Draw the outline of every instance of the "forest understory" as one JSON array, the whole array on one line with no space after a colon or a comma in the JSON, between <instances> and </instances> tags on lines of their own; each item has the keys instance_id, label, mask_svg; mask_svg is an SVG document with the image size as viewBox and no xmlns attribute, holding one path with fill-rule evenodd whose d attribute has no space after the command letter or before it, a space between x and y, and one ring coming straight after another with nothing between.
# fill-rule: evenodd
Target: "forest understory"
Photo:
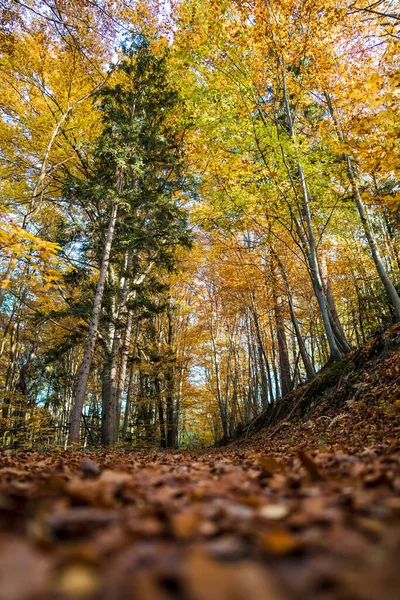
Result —
<instances>
[{"instance_id":1,"label":"forest understory","mask_svg":"<svg viewBox=\"0 0 400 600\"><path fill-rule=\"evenodd\" d=\"M307 389L297 390L296 410L285 414L284 399L281 418L254 434L256 423L228 446L200 451L150 451L47 452L2 451L0 462L0 600L172 600L286 600L396 600L399 596L398 554L400 547L400 360L400 327L381 334L349 358L341 376L334 379L329 371L319 377L319 390L307 400L307 409L300 410L300 400L306 398Z\"/></svg>"}]
</instances>

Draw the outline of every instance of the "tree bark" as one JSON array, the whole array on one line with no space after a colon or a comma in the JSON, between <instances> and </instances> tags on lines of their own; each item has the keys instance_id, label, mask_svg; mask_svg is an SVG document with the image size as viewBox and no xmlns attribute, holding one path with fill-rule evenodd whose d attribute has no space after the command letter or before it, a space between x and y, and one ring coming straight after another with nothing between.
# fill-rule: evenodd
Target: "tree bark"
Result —
<instances>
[{"instance_id":1,"label":"tree bark","mask_svg":"<svg viewBox=\"0 0 400 600\"><path fill-rule=\"evenodd\" d=\"M118 382L116 394L116 408L117 412L116 421L115 437L114 441L117 442L119 435L119 425L121 412L123 391L124 391L128 360L132 329L133 317L133 310L129 310L128 312L121 358L121 362L118 377Z\"/></svg>"},{"instance_id":2,"label":"tree bark","mask_svg":"<svg viewBox=\"0 0 400 600\"><path fill-rule=\"evenodd\" d=\"M161 390L160 382L158 378L156 378L154 383L156 395L156 400L158 411L159 420L160 440L160 444L162 448L167 448L167 439L165 423L164 410L162 401Z\"/></svg>"},{"instance_id":3,"label":"tree bark","mask_svg":"<svg viewBox=\"0 0 400 600\"><path fill-rule=\"evenodd\" d=\"M288 395L293 388L290 369L290 363L287 344L283 311L282 300L278 293L277 294L275 275L273 275L273 290L274 314L276 327L279 361L280 372L281 390L282 396Z\"/></svg>"},{"instance_id":4,"label":"tree bark","mask_svg":"<svg viewBox=\"0 0 400 600\"><path fill-rule=\"evenodd\" d=\"M175 417L174 396L174 364L173 341L173 325L171 311L169 306L167 314L168 329L167 334L167 342L169 350L169 355L167 358L168 362L165 375L166 385L166 448L176 448L177 444L177 437Z\"/></svg>"},{"instance_id":5,"label":"tree bark","mask_svg":"<svg viewBox=\"0 0 400 600\"><path fill-rule=\"evenodd\" d=\"M307 185L301 162L297 159L297 177L300 184L303 214L306 222L307 240L307 254L313 286L320 310L332 359L337 359L341 358L342 354L337 344L329 317L329 311L326 298L323 287L318 263L317 248L310 209ZM281 72L283 84L283 98L288 122L290 139L295 142L295 133L291 111L288 98L286 80L286 67L282 59L280 61L282 68Z\"/></svg>"},{"instance_id":6,"label":"tree bark","mask_svg":"<svg viewBox=\"0 0 400 600\"><path fill-rule=\"evenodd\" d=\"M117 203L113 203L111 209L111 213L105 243L98 282L95 296L91 323L90 324L86 348L79 375L74 401L71 418L71 425L68 442L70 446L79 442L80 427L88 380L98 332L98 327L102 304L106 275L108 269L116 222L118 209Z\"/></svg>"},{"instance_id":7,"label":"tree bark","mask_svg":"<svg viewBox=\"0 0 400 600\"><path fill-rule=\"evenodd\" d=\"M344 353L349 353L352 349L346 338L338 313L329 277L326 259L327 258L323 255L320 260L320 264L321 276L327 302L329 309L332 328L338 345L343 352Z\"/></svg>"},{"instance_id":8,"label":"tree bark","mask_svg":"<svg viewBox=\"0 0 400 600\"><path fill-rule=\"evenodd\" d=\"M212 345L212 353L215 372L217 393L217 397L219 408L224 440L228 439L228 427L227 408L223 400L222 395L218 358L216 347L215 339L213 330L213 326L212 322L210 326L210 330Z\"/></svg>"},{"instance_id":9,"label":"tree bark","mask_svg":"<svg viewBox=\"0 0 400 600\"><path fill-rule=\"evenodd\" d=\"M312 380L316 377L316 373L314 367L308 354L296 315L294 309L293 299L289 284L284 266L281 261L278 260L283 280L285 284L288 300L291 319L294 329L300 353L306 372L308 379Z\"/></svg>"},{"instance_id":10,"label":"tree bark","mask_svg":"<svg viewBox=\"0 0 400 600\"><path fill-rule=\"evenodd\" d=\"M372 227L369 220L367 210L362 199L357 183L350 155L344 153L343 157L347 167L347 171L354 199L367 240L377 272L385 289L388 299L392 306L396 322L400 322L400 297L395 287L391 281L387 273L382 259L379 250ZM330 93L325 93L328 107L332 120L336 128L337 135L340 141L344 142L344 135L339 122L335 114Z\"/></svg>"},{"instance_id":11,"label":"tree bark","mask_svg":"<svg viewBox=\"0 0 400 600\"><path fill-rule=\"evenodd\" d=\"M106 403L106 409L104 439L106 446L111 446L117 441L118 433L118 397L117 399L119 378L118 371L118 362L122 331L120 322L126 305L128 294L128 279L126 274L132 265L132 254L128 252L125 254L124 271L119 283L118 304L115 313L115 327L113 337L108 377L109 375L108 397ZM126 373L126 363L125 365L125 375Z\"/></svg>"},{"instance_id":12,"label":"tree bark","mask_svg":"<svg viewBox=\"0 0 400 600\"><path fill-rule=\"evenodd\" d=\"M367 211L356 183L355 177L350 157L345 154L349 177L352 187L354 197L357 208L364 230L377 272L385 289L388 298L392 306L396 322L400 322L400 297L395 287L391 281L387 273L380 254L373 230L369 221Z\"/></svg>"},{"instance_id":13,"label":"tree bark","mask_svg":"<svg viewBox=\"0 0 400 600\"><path fill-rule=\"evenodd\" d=\"M120 373L118 373L118 364L121 341L121 332L120 321L128 300L135 296L136 291L129 293L130 284L137 285L142 284L154 264L151 261L143 273L132 280L125 276L120 286L120 291L116 316L117 325L114 334L111 356L109 378L110 378L109 395L107 403L107 413L105 423L105 440L106 446L111 446L116 443L118 439L120 410L118 392L122 375L125 380L126 373L126 367L132 328L133 316L133 312L128 310L127 320L125 326L124 344L128 344L128 350L122 353L120 369ZM126 258L125 269L130 270L132 263L132 254L128 253Z\"/></svg>"},{"instance_id":14,"label":"tree bark","mask_svg":"<svg viewBox=\"0 0 400 600\"><path fill-rule=\"evenodd\" d=\"M127 393L125 409L123 426L122 433L122 440L124 441L126 440L129 421L131 409L131 399L133 391L134 382L135 366L133 358L132 363L130 368L128 388Z\"/></svg>"}]
</instances>

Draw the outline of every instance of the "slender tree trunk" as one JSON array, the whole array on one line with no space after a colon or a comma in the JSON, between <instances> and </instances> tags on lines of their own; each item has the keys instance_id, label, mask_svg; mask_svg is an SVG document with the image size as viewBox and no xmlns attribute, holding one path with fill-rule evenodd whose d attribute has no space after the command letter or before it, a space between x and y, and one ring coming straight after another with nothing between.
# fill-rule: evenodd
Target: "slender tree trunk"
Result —
<instances>
[{"instance_id":1,"label":"slender tree trunk","mask_svg":"<svg viewBox=\"0 0 400 600\"><path fill-rule=\"evenodd\" d=\"M280 371L281 389L282 396L288 395L293 388L291 377L289 356L283 314L283 308L281 303L281 299L277 296L274 297L274 312L276 325L278 349Z\"/></svg>"},{"instance_id":2,"label":"slender tree trunk","mask_svg":"<svg viewBox=\"0 0 400 600\"><path fill-rule=\"evenodd\" d=\"M385 289L388 298L392 306L396 322L400 322L400 297L395 287L391 281L387 273L382 259L379 250L371 224L369 220L367 210L362 199L357 183L351 158L348 154L344 154L343 157L347 167L347 171L353 194L354 199L367 240L377 272ZM336 127L337 134L340 141L344 142L344 136L340 124L337 119L334 110L331 95L327 92L325 95L331 117Z\"/></svg>"},{"instance_id":3,"label":"slender tree trunk","mask_svg":"<svg viewBox=\"0 0 400 600\"><path fill-rule=\"evenodd\" d=\"M271 263L272 298L273 296L274 314L277 336L280 373L281 389L282 396L288 395L293 388L293 383L291 378L290 365L286 336L282 300L277 288L276 265Z\"/></svg>"},{"instance_id":4,"label":"slender tree trunk","mask_svg":"<svg viewBox=\"0 0 400 600\"><path fill-rule=\"evenodd\" d=\"M333 331L338 345L343 352L346 353L350 352L352 349L346 338L337 310L329 277L327 265L325 256L322 256L320 263L321 276L326 298L330 313L330 318Z\"/></svg>"},{"instance_id":5,"label":"slender tree trunk","mask_svg":"<svg viewBox=\"0 0 400 600\"><path fill-rule=\"evenodd\" d=\"M329 317L329 310L323 287L318 263L317 248L309 204L308 189L301 162L297 160L297 177L300 184L302 203L302 209L306 224L307 237L305 251L307 248L307 256L314 289L320 310L332 359L339 359L342 355L336 341ZM286 81L286 67L283 60L280 60L283 86L283 97L289 129L290 138L295 142L295 133L290 105L288 97ZM291 181L292 177L290 173Z\"/></svg>"},{"instance_id":6,"label":"slender tree trunk","mask_svg":"<svg viewBox=\"0 0 400 600\"><path fill-rule=\"evenodd\" d=\"M181 364L180 371L178 381L176 397L175 416L174 414L175 424L174 428L175 438L175 447L179 447L179 424L181 416L181 408L183 388L183 376L185 368Z\"/></svg>"},{"instance_id":7,"label":"slender tree trunk","mask_svg":"<svg viewBox=\"0 0 400 600\"><path fill-rule=\"evenodd\" d=\"M349 178L351 183L357 209L359 214L375 265L378 274L386 291L387 296L392 306L396 322L400 322L400 297L395 287L391 281L386 271L383 261L381 257L372 227L369 221L368 214L357 185L350 157L347 155L345 156L348 169Z\"/></svg>"},{"instance_id":8,"label":"slender tree trunk","mask_svg":"<svg viewBox=\"0 0 400 600\"><path fill-rule=\"evenodd\" d=\"M324 291L318 263L316 244L309 205L308 194L306 182L301 164L297 164L298 174L301 185L303 198L303 207L307 225L309 248L309 257L313 283L324 326L325 331L332 358L337 360L341 358L342 354L338 347L329 316L329 310L327 300Z\"/></svg>"},{"instance_id":9,"label":"slender tree trunk","mask_svg":"<svg viewBox=\"0 0 400 600\"><path fill-rule=\"evenodd\" d=\"M125 330L124 340L122 350L120 367L118 377L118 382L116 394L116 406L117 412L115 433L115 437L114 441L117 442L119 433L119 425L121 413L122 402L122 398L124 390L127 368L131 338L133 318L133 310L129 310L128 312Z\"/></svg>"},{"instance_id":10,"label":"slender tree trunk","mask_svg":"<svg viewBox=\"0 0 400 600\"><path fill-rule=\"evenodd\" d=\"M391 222L388 216L388 211L386 208L383 215L383 220L385 228L388 238L390 246L392 250L394 263L395 263L395 267L400 273L400 255L399 242L400 236L396 236Z\"/></svg>"},{"instance_id":11,"label":"slender tree trunk","mask_svg":"<svg viewBox=\"0 0 400 600\"><path fill-rule=\"evenodd\" d=\"M116 321L118 322L114 332L111 355L109 378L110 378L109 395L107 403L107 412L105 425L106 429L105 434L106 445L110 446L116 443L118 439L119 431L120 406L118 392L121 379L121 372L124 379L126 375L126 366L128 350L122 353L120 368L118 373L118 363L120 356L121 337L122 330L119 323L125 310L128 299L135 297L136 291L129 293L129 284L134 285L140 285L144 280L153 266L153 262L151 262L142 274L131 280L125 274L120 284L120 290L117 309L115 316ZM132 311L128 311L124 339L129 348L131 336L133 316ZM126 258L124 267L126 272L132 268L132 253L128 251Z\"/></svg>"},{"instance_id":12,"label":"slender tree trunk","mask_svg":"<svg viewBox=\"0 0 400 600\"><path fill-rule=\"evenodd\" d=\"M277 370L276 349L274 331L272 324L271 317L269 314L269 325L271 340L272 365L272 369L274 378L275 390L275 399L281 398L281 392L279 378Z\"/></svg>"},{"instance_id":13,"label":"slender tree trunk","mask_svg":"<svg viewBox=\"0 0 400 600\"><path fill-rule=\"evenodd\" d=\"M115 332L110 360L108 375L108 385L106 390L107 398L105 405L105 417L104 422L105 426L104 437L105 446L108 447L114 445L116 424L116 384L118 371L117 367L120 337L120 332L116 330Z\"/></svg>"},{"instance_id":14,"label":"slender tree trunk","mask_svg":"<svg viewBox=\"0 0 400 600\"><path fill-rule=\"evenodd\" d=\"M260 355L260 363L264 363L265 369L265 373L267 380L270 402L273 403L274 399L273 389L271 375L269 362L262 338L260 325L258 315L257 309L254 297L252 297L252 312ZM268 403L268 395L266 392L266 400Z\"/></svg>"},{"instance_id":15,"label":"slender tree trunk","mask_svg":"<svg viewBox=\"0 0 400 600\"><path fill-rule=\"evenodd\" d=\"M128 251L125 256L124 267L124 273L120 280L118 298L118 303L115 312L115 318L116 324L113 337L109 373L109 395L107 401L107 411L105 419L105 442L106 446L110 446L117 442L119 425L118 397L118 386L120 379L118 371L119 350L120 350L122 332L120 323L126 304L128 296L128 280L126 273L132 268L132 254ZM130 334L132 321L130 318L130 326L126 325L126 329L129 329L128 334L130 342ZM126 374L126 362L125 365L125 372L124 377Z\"/></svg>"},{"instance_id":16,"label":"slender tree trunk","mask_svg":"<svg viewBox=\"0 0 400 600\"><path fill-rule=\"evenodd\" d=\"M69 437L69 445L79 442L80 427L88 380L97 337L99 321L101 311L106 275L108 269L118 210L118 206L115 202L111 208L111 213L105 243L104 251L95 296L92 316L92 320L90 324L86 348L79 375L74 401L71 418L71 425Z\"/></svg>"},{"instance_id":17,"label":"slender tree trunk","mask_svg":"<svg viewBox=\"0 0 400 600\"><path fill-rule=\"evenodd\" d=\"M212 323L210 329L212 345L212 350L216 381L217 393L217 398L219 407L224 439L228 439L228 426L227 411L226 411L222 396L218 359Z\"/></svg>"},{"instance_id":18,"label":"slender tree trunk","mask_svg":"<svg viewBox=\"0 0 400 600\"><path fill-rule=\"evenodd\" d=\"M307 351L303 337L301 333L300 327L294 309L293 299L289 284L287 278L286 272L283 264L279 261L282 277L284 281L286 289L288 300L291 319L294 329L300 353L306 372L308 379L312 380L316 377L316 373L313 365Z\"/></svg>"},{"instance_id":19,"label":"slender tree trunk","mask_svg":"<svg viewBox=\"0 0 400 600\"><path fill-rule=\"evenodd\" d=\"M167 385L166 400L166 427L167 431L166 448L175 448L175 429L173 393L173 379L171 375L167 375L166 381Z\"/></svg>"},{"instance_id":20,"label":"slender tree trunk","mask_svg":"<svg viewBox=\"0 0 400 600\"><path fill-rule=\"evenodd\" d=\"M268 405L268 382L266 370L262 351L257 339L257 344L258 362L260 370L261 380L261 391L262 389L261 398L261 402L263 411Z\"/></svg>"},{"instance_id":21,"label":"slender tree trunk","mask_svg":"<svg viewBox=\"0 0 400 600\"><path fill-rule=\"evenodd\" d=\"M164 411L161 393L161 389L160 382L158 378L156 378L154 383L156 395L156 403L158 411L159 420L160 438L160 444L162 448L167 448L167 439L165 423Z\"/></svg>"},{"instance_id":22,"label":"slender tree trunk","mask_svg":"<svg viewBox=\"0 0 400 600\"><path fill-rule=\"evenodd\" d=\"M175 432L174 401L174 364L173 341L173 325L171 311L169 307L167 314L168 327L167 338L167 342L169 350L168 362L167 369L165 374L166 384L166 448L172 448L176 447L177 436Z\"/></svg>"},{"instance_id":23,"label":"slender tree trunk","mask_svg":"<svg viewBox=\"0 0 400 600\"><path fill-rule=\"evenodd\" d=\"M131 400L133 391L135 367L134 360L133 360L130 368L128 388L127 393L125 409L124 415L124 419L122 433L122 440L124 441L126 440L129 421L131 410Z\"/></svg>"},{"instance_id":24,"label":"slender tree trunk","mask_svg":"<svg viewBox=\"0 0 400 600\"><path fill-rule=\"evenodd\" d=\"M109 386L109 366L106 361L104 365L103 371L101 375L102 389L102 397L101 420L101 445L106 447L106 417L108 413Z\"/></svg>"}]
</instances>

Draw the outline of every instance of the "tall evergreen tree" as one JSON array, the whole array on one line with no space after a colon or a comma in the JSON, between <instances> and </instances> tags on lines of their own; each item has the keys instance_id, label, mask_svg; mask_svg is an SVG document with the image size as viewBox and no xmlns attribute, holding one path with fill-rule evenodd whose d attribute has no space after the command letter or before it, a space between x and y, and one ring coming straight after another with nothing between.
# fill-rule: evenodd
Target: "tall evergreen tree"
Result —
<instances>
[{"instance_id":1,"label":"tall evergreen tree","mask_svg":"<svg viewBox=\"0 0 400 600\"><path fill-rule=\"evenodd\" d=\"M97 216L92 226L102 231L94 248L100 268L86 348L78 380L72 414L69 442L74 443L79 440L80 425L87 384L98 331L105 290L114 295L108 327L106 355L103 383L103 443L110 445L117 441L121 398L123 383L119 376L125 376L126 366L121 348L129 346L135 298L152 272L160 273L173 268L176 247L190 242L185 212L177 199L177 193L184 185L181 133L174 128L172 116L179 106L179 97L168 81L166 50L161 56L154 54L147 40L139 36L128 50L116 73L117 83L101 91L98 97L99 108L102 112L104 127L96 146L91 174L83 180L71 179L66 193L70 197L94 206Z\"/></svg>"}]
</instances>

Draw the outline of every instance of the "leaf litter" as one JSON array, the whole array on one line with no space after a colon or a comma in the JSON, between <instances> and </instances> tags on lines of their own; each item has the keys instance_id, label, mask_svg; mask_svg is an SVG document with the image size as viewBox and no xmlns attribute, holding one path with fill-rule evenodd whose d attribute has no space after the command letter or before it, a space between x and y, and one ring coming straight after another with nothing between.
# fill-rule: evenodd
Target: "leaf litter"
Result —
<instances>
[{"instance_id":1,"label":"leaf litter","mask_svg":"<svg viewBox=\"0 0 400 600\"><path fill-rule=\"evenodd\" d=\"M286 430L272 440L260 437L223 448L200 451L63 452L45 455L35 452L2 452L0 456L0 600L260 600L397 600L400 596L399 552L400 548L400 452L393 440L383 436L372 446L366 446L361 438L338 443L336 426L330 429L330 440L325 446L318 443L318 422L311 428L309 423Z\"/></svg>"}]
</instances>

